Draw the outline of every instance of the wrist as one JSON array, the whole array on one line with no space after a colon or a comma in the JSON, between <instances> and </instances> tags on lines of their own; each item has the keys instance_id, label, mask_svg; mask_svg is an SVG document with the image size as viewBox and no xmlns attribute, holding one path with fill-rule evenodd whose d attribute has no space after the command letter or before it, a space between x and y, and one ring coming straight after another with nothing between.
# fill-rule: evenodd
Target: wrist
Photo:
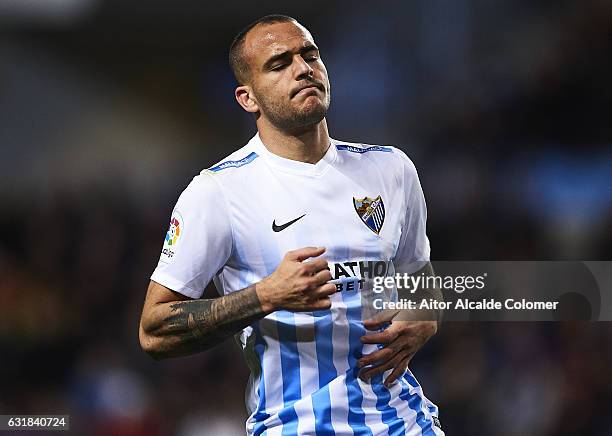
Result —
<instances>
[{"instance_id":1,"label":"wrist","mask_svg":"<svg viewBox=\"0 0 612 436\"><path fill-rule=\"evenodd\" d=\"M262 311L267 314L275 311L276 308L273 302L269 297L270 294L268 281L266 278L255 284L255 291L260 303Z\"/></svg>"}]
</instances>

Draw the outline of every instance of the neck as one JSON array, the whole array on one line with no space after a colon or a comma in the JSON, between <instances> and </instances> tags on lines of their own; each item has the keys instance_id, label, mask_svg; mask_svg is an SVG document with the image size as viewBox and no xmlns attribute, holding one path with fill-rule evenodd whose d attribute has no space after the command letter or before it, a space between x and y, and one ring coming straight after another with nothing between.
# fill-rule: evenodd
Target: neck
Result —
<instances>
[{"instance_id":1,"label":"neck","mask_svg":"<svg viewBox=\"0 0 612 436\"><path fill-rule=\"evenodd\" d=\"M264 120L260 118L257 123L260 139L269 151L284 158L309 163L317 163L325 154L330 144L327 125L325 119L314 125L305 128L299 131L290 133L279 129Z\"/></svg>"}]
</instances>

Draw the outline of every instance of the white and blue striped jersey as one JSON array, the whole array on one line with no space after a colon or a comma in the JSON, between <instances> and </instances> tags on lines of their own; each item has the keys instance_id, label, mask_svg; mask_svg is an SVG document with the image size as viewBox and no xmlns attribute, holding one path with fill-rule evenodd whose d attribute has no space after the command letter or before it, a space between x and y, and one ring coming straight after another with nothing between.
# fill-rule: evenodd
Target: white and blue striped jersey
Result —
<instances>
[{"instance_id":1,"label":"white and blue striped jersey","mask_svg":"<svg viewBox=\"0 0 612 436\"><path fill-rule=\"evenodd\" d=\"M150 279L191 298L200 298L211 278L222 295L245 288L271 274L288 251L307 246L322 246L338 291L331 296L332 305L329 310L303 313L276 311L246 328L237 336L251 371L246 394L246 404L250 415L246 424L247 435L441 435L436 406L424 396L421 386L409 370L387 389L382 383L383 375L364 382L358 378L357 359L378 349L376 345L362 344L364 310L361 295L363 278L391 263L397 265L429 260L429 243L425 232L426 209L422 191L414 165L403 152L393 147L356 144L333 140L324 157L315 164L290 160L271 153L256 134L248 144L194 178L176 203L158 266Z\"/></svg>"}]
</instances>

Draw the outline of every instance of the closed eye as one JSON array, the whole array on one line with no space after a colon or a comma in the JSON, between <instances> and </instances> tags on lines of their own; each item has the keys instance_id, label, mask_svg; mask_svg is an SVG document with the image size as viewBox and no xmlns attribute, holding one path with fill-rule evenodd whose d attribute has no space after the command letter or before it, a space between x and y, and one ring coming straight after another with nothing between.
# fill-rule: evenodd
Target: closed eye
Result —
<instances>
[{"instance_id":1,"label":"closed eye","mask_svg":"<svg viewBox=\"0 0 612 436\"><path fill-rule=\"evenodd\" d=\"M277 54L268 59L263 65L264 71L279 71L291 64L292 53L288 51ZM319 58L319 52L317 47L311 44L305 46L300 50L300 54L306 62L316 62Z\"/></svg>"},{"instance_id":2,"label":"closed eye","mask_svg":"<svg viewBox=\"0 0 612 436\"><path fill-rule=\"evenodd\" d=\"M277 71L281 70L287 66L287 64L277 64L279 65L275 65L270 68L271 71Z\"/></svg>"}]
</instances>

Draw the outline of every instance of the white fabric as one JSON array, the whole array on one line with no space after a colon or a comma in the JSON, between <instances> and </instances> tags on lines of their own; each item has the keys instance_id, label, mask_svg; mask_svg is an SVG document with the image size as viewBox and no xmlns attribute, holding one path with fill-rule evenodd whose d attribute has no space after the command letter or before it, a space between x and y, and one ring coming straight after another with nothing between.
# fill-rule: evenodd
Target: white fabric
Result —
<instances>
[{"instance_id":1,"label":"white fabric","mask_svg":"<svg viewBox=\"0 0 612 436\"><path fill-rule=\"evenodd\" d=\"M270 153L256 134L248 144L194 178L177 202L159 263L150 279L192 298L199 298L212 278L222 295L240 290L272 273L287 251L307 246L323 246L328 249L324 255L340 291L332 295L332 310L313 313L274 312L243 331L240 340L252 372L247 394L247 406L251 415L246 426L248 434L258 434L266 428L271 435L283 428L283 433L310 434L316 430L346 434L348 429L356 434L383 434L403 423L406 434L443 434L432 423L428 399L402 379L387 389L379 383L366 384L356 379L355 360L365 351L358 338L363 334L358 280L370 266L360 262L392 261L396 266L429 260L429 243L425 232L426 206L415 167L408 157L397 148L370 146L333 140L324 157L315 164L293 161ZM375 207L370 226L358 216L355 202L366 197L374 201L379 195L385 208ZM296 222L276 233L271 224L280 226L303 215ZM415 392L419 401L407 401L406 396ZM389 395L383 408L378 404ZM176 236L177 222L181 233Z\"/></svg>"}]
</instances>

